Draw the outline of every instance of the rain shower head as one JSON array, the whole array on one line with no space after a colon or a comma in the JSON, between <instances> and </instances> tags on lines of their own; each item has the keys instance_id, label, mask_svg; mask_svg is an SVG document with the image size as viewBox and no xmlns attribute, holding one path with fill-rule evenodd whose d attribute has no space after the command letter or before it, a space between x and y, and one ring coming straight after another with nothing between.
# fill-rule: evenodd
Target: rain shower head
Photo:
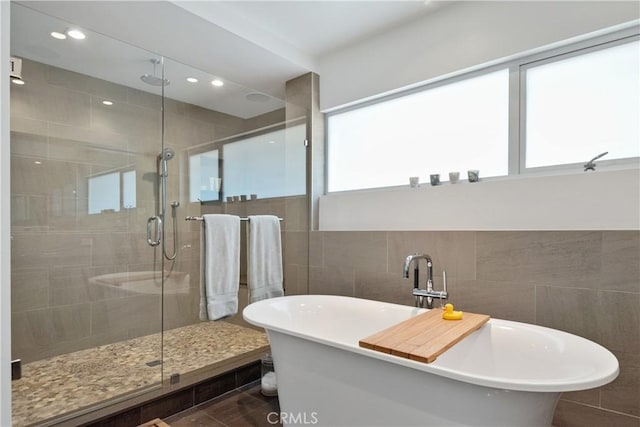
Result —
<instances>
[{"instance_id":1,"label":"rain shower head","mask_svg":"<svg viewBox=\"0 0 640 427\"><path fill-rule=\"evenodd\" d=\"M164 86L169 86L170 82L167 78L163 79L159 77L153 75L147 74L140 76L140 79L145 83L154 86L163 86L163 82L164 82Z\"/></svg>"},{"instance_id":2,"label":"rain shower head","mask_svg":"<svg viewBox=\"0 0 640 427\"><path fill-rule=\"evenodd\" d=\"M156 75L156 67L160 62L160 60L154 58L149 61L153 63L153 74L145 74L139 77L145 83L154 86L167 86L171 83L168 79L160 77Z\"/></svg>"}]
</instances>

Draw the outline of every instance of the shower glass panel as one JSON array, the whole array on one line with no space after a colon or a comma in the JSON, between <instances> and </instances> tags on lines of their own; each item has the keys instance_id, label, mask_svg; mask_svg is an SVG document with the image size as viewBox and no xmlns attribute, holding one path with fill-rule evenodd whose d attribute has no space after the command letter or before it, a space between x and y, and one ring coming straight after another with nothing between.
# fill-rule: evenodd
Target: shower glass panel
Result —
<instances>
[{"instance_id":1,"label":"shower glass panel","mask_svg":"<svg viewBox=\"0 0 640 427\"><path fill-rule=\"evenodd\" d=\"M223 366L240 366L254 362L267 351L268 341L263 331L251 327L242 320L241 311L247 304L246 274L241 274L238 313L221 321L211 322L200 321L200 279L202 268L200 254L202 221L185 221L186 216L200 216L207 213L230 214L245 217L250 214L273 214L285 219L282 227L286 227L285 197L274 199L245 200L234 204L226 202L227 191L226 173L233 168L247 171L255 158L261 158L265 153L255 150L242 153L244 164L229 164L225 151L234 141L274 131L283 133L286 126L284 101L248 88L233 82L166 58L164 64L165 77L172 83L165 88L164 145L175 151L175 157L168 165L166 196L165 245L170 253L176 241L177 254L174 260L165 259L164 326L164 380L175 382L179 376L181 384L195 381L225 370ZM262 171L262 177L267 180L284 175L286 168L286 152L283 139L278 155L278 168ZM243 243L241 247L241 272L246 270L246 249ZM296 157L304 171L304 155ZM285 180L281 179L282 190L281 195L285 195ZM304 193L305 176L302 176L301 192ZM222 85L211 85L214 79L220 80ZM303 147L303 137L298 146Z\"/></svg>"},{"instance_id":2,"label":"shower glass panel","mask_svg":"<svg viewBox=\"0 0 640 427\"><path fill-rule=\"evenodd\" d=\"M159 187L158 154L162 152L162 85L149 85L140 77L148 74L147 81L163 73L162 57L86 30L84 40L53 38L50 32L64 33L70 24L13 3L11 7L11 55L22 59L22 85L11 85L12 305L12 358L22 360L22 378L13 382L13 426L20 426L58 417L64 417L159 387L162 379L162 309L163 271L162 248L147 245L147 218L158 214Z\"/></svg>"}]
</instances>

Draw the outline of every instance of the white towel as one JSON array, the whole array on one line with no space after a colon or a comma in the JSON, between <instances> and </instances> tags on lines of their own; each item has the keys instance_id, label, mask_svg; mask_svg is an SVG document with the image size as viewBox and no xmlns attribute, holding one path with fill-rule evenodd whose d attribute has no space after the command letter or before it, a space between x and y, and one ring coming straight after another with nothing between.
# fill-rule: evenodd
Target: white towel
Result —
<instances>
[{"instance_id":1,"label":"white towel","mask_svg":"<svg viewBox=\"0 0 640 427\"><path fill-rule=\"evenodd\" d=\"M201 235L201 283L200 320L215 320L235 314L238 310L238 298L240 263L240 217L231 215L204 215L204 222Z\"/></svg>"},{"instance_id":2,"label":"white towel","mask_svg":"<svg viewBox=\"0 0 640 427\"><path fill-rule=\"evenodd\" d=\"M249 302L252 303L261 300L284 295L283 284L282 249L279 219L275 216L267 215L249 216L247 232L247 276L249 292Z\"/></svg>"}]
</instances>

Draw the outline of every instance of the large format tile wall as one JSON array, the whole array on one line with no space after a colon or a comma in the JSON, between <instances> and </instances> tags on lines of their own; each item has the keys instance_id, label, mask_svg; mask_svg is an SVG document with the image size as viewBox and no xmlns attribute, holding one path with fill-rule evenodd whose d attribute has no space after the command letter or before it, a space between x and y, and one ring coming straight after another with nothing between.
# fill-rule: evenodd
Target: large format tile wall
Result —
<instances>
[{"instance_id":1,"label":"large format tile wall","mask_svg":"<svg viewBox=\"0 0 640 427\"><path fill-rule=\"evenodd\" d=\"M12 356L26 362L160 331L162 295L134 293L94 283L96 276L122 272L159 270L161 253L146 244L146 220L155 213L157 188L156 159L161 147L161 104L159 96L24 59L23 70L24 86L13 86L11 94L12 242ZM189 289L166 293L164 300L164 328L174 328L198 321L199 231L181 218L202 213L200 204L188 201L188 148L284 120L284 109L247 120L169 99L165 103L165 146L175 149L177 157L169 163L168 201L178 200L178 257L175 263L165 262L165 270L189 275ZM114 170L136 170L136 208L88 215L88 176ZM172 250L172 224L168 224L168 250ZM102 105L103 100L113 100L113 106Z\"/></svg>"},{"instance_id":2,"label":"large format tile wall","mask_svg":"<svg viewBox=\"0 0 640 427\"><path fill-rule=\"evenodd\" d=\"M311 232L309 292L313 294L336 294L413 305L412 281L401 277L403 261L407 255L417 252L430 254L434 262L435 288L442 287L442 270L446 271L450 300L459 309L471 312L485 313L494 317L542 325L580 335L603 345L617 355L621 368L620 376L611 384L592 390L564 394L556 410L554 426L640 426L640 231L566 231L408 232L335 232Z\"/></svg>"}]
</instances>

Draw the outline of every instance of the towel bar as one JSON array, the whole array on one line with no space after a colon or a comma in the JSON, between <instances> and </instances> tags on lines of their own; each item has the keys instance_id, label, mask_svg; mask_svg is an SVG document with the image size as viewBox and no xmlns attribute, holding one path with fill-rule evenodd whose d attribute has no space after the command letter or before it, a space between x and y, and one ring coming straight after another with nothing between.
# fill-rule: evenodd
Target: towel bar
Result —
<instances>
[{"instance_id":1,"label":"towel bar","mask_svg":"<svg viewBox=\"0 0 640 427\"><path fill-rule=\"evenodd\" d=\"M202 221L205 219L201 216L188 216L184 218L187 221ZM243 221L249 221L249 218L247 217L241 217L240 220ZM283 218L278 218L279 221L283 221Z\"/></svg>"}]
</instances>

